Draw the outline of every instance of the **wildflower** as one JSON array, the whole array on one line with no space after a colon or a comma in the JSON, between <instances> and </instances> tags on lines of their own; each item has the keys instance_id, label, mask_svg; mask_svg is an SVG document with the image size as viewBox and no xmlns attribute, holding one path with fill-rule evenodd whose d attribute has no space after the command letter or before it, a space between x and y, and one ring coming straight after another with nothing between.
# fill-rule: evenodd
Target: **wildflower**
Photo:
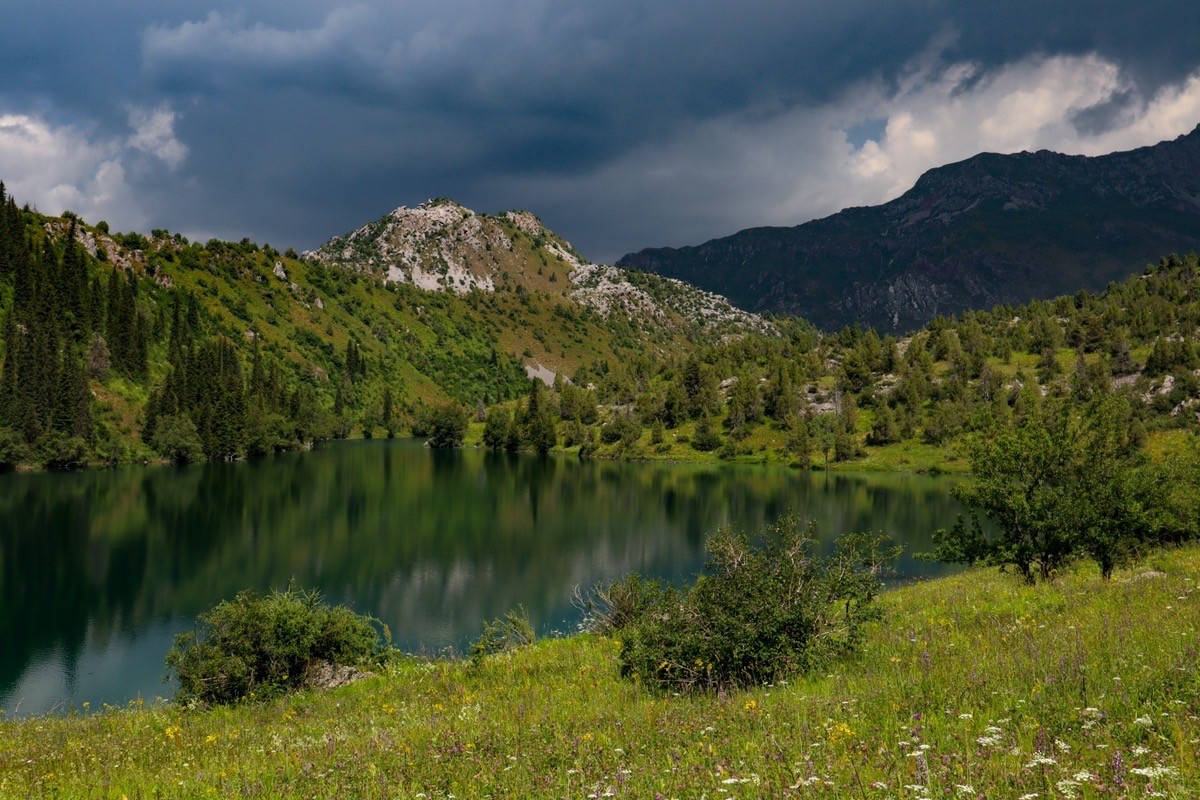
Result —
<instances>
[{"instance_id":1,"label":"wildflower","mask_svg":"<svg viewBox=\"0 0 1200 800\"><path fill-rule=\"evenodd\" d=\"M1051 757L1039 752L1034 754L1033 758L1025 766L1026 769L1031 769L1042 766L1049 766L1054 765L1058 762Z\"/></svg>"},{"instance_id":2,"label":"wildflower","mask_svg":"<svg viewBox=\"0 0 1200 800\"><path fill-rule=\"evenodd\" d=\"M757 706L757 702L753 699L749 699L744 705L744 710L754 710Z\"/></svg>"},{"instance_id":3,"label":"wildflower","mask_svg":"<svg viewBox=\"0 0 1200 800\"><path fill-rule=\"evenodd\" d=\"M1070 800L1077 797L1076 790L1080 784L1075 781L1067 779L1063 779L1056 782L1055 786L1062 795Z\"/></svg>"},{"instance_id":4,"label":"wildflower","mask_svg":"<svg viewBox=\"0 0 1200 800\"><path fill-rule=\"evenodd\" d=\"M1134 720L1134 724L1145 727L1153 727L1153 720L1148 716L1140 716Z\"/></svg>"},{"instance_id":5,"label":"wildflower","mask_svg":"<svg viewBox=\"0 0 1200 800\"><path fill-rule=\"evenodd\" d=\"M955 789L958 794L965 795L975 795L975 790L972 785L966 784L955 785Z\"/></svg>"},{"instance_id":6,"label":"wildflower","mask_svg":"<svg viewBox=\"0 0 1200 800\"><path fill-rule=\"evenodd\" d=\"M829 742L836 744L847 739L853 738L855 734L853 730L844 723L837 723L829 733Z\"/></svg>"},{"instance_id":7,"label":"wildflower","mask_svg":"<svg viewBox=\"0 0 1200 800\"><path fill-rule=\"evenodd\" d=\"M1152 780L1158 778L1173 776L1177 771L1175 768L1166 766L1149 766L1151 767L1133 768L1129 770L1132 774L1137 774Z\"/></svg>"}]
</instances>

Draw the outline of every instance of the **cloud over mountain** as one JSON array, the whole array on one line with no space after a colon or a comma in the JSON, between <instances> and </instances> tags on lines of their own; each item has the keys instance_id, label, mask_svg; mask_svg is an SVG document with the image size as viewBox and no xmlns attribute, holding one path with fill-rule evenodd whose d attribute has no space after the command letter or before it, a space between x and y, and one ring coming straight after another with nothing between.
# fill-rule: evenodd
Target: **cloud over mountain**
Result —
<instances>
[{"instance_id":1,"label":"cloud over mountain","mask_svg":"<svg viewBox=\"0 0 1200 800\"><path fill-rule=\"evenodd\" d=\"M1047 147L1084 154L1148 143L1187 131L1198 121L1200 60L1190 34L1200 26L1200 7L1162 0L1143 4L1048 2L998 5L982 2L865 3L562 3L514 1L333 4L322 0L244 4L171 0L145 9L105 0L61 11L24 0L14 3L0 41L8 56L0 73L0 114L78 140L74 171L39 189L46 202L71 201L86 214L88 202L121 225L152 224L307 246L384 208L448 193L480 208L530 207L596 257L607 258L644 244L683 242L757 223L795 223L852 203L878 202L899 193L922 170L984 149L1011 150ZM95 181L116 142L122 183L140 204L107 199ZM45 158L53 160L54 136L43 137Z\"/></svg>"}]
</instances>

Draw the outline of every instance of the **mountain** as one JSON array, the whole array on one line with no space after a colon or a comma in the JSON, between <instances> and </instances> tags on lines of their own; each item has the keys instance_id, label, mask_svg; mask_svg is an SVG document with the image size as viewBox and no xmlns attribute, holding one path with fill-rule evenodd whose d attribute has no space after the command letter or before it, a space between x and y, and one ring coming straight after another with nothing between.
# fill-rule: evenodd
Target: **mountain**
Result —
<instances>
[{"instance_id":1,"label":"mountain","mask_svg":"<svg viewBox=\"0 0 1200 800\"><path fill-rule=\"evenodd\" d=\"M988 153L928 171L903 196L880 206L851 208L798 226L752 228L693 247L647 249L621 257L618 266L674 277L724 295L744 309L798 314L827 330L858 322L894 332L915 329L935 316L1090 289L1097 290L1129 273L1131 265L1157 259L1162 253L1200 248L1200 125L1189 134L1156 145L1098 157L1070 156L1043 150L1006 155Z\"/></svg>"},{"instance_id":2,"label":"mountain","mask_svg":"<svg viewBox=\"0 0 1200 800\"><path fill-rule=\"evenodd\" d=\"M510 211L498 215L480 214L442 197L411 209L404 206L346 235L337 237L303 257L314 262L369 275L388 284L406 284L428 291L450 292L464 297L476 291L488 296L514 295L525 300L535 295L560 308L580 310L619 328L631 326L644 341L661 347L681 340L710 342L751 331L768 333L773 327L759 316L737 309L722 297L698 289L686 283L590 262L528 211ZM569 345L562 341L557 348L540 338L556 335L555 324L511 332L518 336L537 333L532 343L542 361L561 362ZM572 365L569 359L560 366L569 369Z\"/></svg>"}]
</instances>

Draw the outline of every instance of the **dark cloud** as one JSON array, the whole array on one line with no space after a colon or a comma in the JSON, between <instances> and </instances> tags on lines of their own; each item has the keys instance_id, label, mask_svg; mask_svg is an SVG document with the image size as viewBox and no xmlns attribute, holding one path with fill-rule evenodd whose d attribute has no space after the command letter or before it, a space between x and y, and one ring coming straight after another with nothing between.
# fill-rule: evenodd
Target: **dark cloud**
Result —
<instances>
[{"instance_id":1,"label":"dark cloud","mask_svg":"<svg viewBox=\"0 0 1200 800\"><path fill-rule=\"evenodd\" d=\"M0 40L0 113L32 113L102 138L128 138L132 109L170 108L187 157L176 168L126 170L154 225L308 247L399 205L442 194L485 209L519 206L534 209L593 256L612 258L629 249L727 230L777 207L776 217L824 210L820 202L779 204L788 184L803 184L838 143L816 144L817 126L796 119L841 104L865 86L886 99L938 75L938 65L969 61L978 67L958 88L970 92L993 71L1032 57L1092 54L1120 69L1125 85L1071 117L1080 133L1096 136L1125 121L1161 87L1181 82L1200 67L1193 34L1200 28L1200 4L1177 2L1020 2L925 0L909 2L645 2L577 3L482 0L394 4L378 0L340 5L312 0L272 0L255 4L169 0L143 5L104 0L71 4L20 1L8 3ZM853 148L881 136L887 114L860 108L843 121ZM828 204L860 199L852 192L829 195ZM772 168L766 162L808 148ZM730 167L705 163L716 152Z\"/></svg>"}]
</instances>

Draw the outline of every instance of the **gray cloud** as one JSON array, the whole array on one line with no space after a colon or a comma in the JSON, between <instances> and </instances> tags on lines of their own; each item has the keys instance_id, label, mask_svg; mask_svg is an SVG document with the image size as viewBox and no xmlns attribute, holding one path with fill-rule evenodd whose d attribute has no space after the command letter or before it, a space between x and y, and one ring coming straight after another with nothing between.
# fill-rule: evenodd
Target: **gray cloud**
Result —
<instances>
[{"instance_id":1,"label":"gray cloud","mask_svg":"<svg viewBox=\"0 0 1200 800\"><path fill-rule=\"evenodd\" d=\"M1173 2L922 2L572 3L507 0L336 4L314 0L271 0L255 4L166 0L144 9L110 0L81 4L65 15L52 4L16 0L0 33L0 113L21 114L85 142L122 167L122 205L112 213L136 223L306 248L403 203L445 194L482 209L528 206L593 257L612 258L643 245L694 241L755 223L791 224L848 204L884 200L929 166L985 148L1044 146L1079 151L1142 141L1175 129L1147 124L1146 115L1189 106L1162 99L1200 69L1192 38L1200 23L1200 4ZM1059 117L1001 132L986 106L1012 97L1023 86L1063 105ZM76 179L82 196L96 179L91 164ZM1081 95L1069 81L1092 87ZM149 115L138 124L129 109Z\"/></svg>"}]
</instances>

